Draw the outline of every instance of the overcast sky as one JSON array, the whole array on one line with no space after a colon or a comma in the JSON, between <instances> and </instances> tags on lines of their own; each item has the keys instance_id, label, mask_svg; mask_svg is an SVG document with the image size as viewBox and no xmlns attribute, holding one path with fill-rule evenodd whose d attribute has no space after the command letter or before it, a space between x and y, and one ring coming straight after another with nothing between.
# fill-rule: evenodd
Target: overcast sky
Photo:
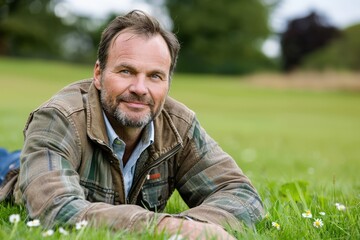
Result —
<instances>
[{"instance_id":1,"label":"overcast sky","mask_svg":"<svg viewBox=\"0 0 360 240\"><path fill-rule=\"evenodd\" d=\"M276 31L283 31L286 25L288 20L299 17L306 16L309 12L313 10L328 18L329 23L338 27L343 28L351 25L355 23L360 23L360 0L283 0L282 2L272 15L270 21L271 27ZM133 9L140 9L150 13L159 17L164 9L154 8L148 6L140 1L132 0L79 0L66 0L69 9L80 14L96 17L102 17L111 12L126 12ZM273 38L266 42L263 49L270 56L275 56L278 54L279 50L277 39ZM168 24L166 18L160 20L166 25ZM158 0L160 3L162 0Z\"/></svg>"}]
</instances>

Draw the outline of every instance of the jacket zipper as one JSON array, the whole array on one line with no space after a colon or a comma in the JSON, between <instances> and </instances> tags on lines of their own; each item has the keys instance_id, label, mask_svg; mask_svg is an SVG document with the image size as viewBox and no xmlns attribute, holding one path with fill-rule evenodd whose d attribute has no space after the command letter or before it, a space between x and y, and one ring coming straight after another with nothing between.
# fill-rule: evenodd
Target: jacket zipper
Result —
<instances>
[{"instance_id":1,"label":"jacket zipper","mask_svg":"<svg viewBox=\"0 0 360 240\"><path fill-rule=\"evenodd\" d=\"M126 204L130 204L135 204L133 195L134 196L138 196L140 189L138 186L140 181L142 182L141 186L146 178L144 176L152 169L159 165L166 159L170 158L176 154L181 147L182 145L180 142L179 144L175 146L172 150L158 158L155 162L143 170L137 179L135 183L136 184L133 184L131 188L127 199L126 200ZM136 188L139 190L134 195L133 193ZM131 203L130 198L132 201L132 203Z\"/></svg>"}]
</instances>

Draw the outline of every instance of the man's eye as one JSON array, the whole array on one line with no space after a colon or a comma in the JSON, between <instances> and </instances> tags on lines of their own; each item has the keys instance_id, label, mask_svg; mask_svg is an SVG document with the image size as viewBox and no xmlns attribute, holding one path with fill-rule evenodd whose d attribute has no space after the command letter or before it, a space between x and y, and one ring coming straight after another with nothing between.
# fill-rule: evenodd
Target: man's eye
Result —
<instances>
[{"instance_id":1,"label":"man's eye","mask_svg":"<svg viewBox=\"0 0 360 240\"><path fill-rule=\"evenodd\" d=\"M126 74L130 74L130 71L128 70L122 70L118 72L121 72L119 73Z\"/></svg>"},{"instance_id":2,"label":"man's eye","mask_svg":"<svg viewBox=\"0 0 360 240\"><path fill-rule=\"evenodd\" d=\"M161 77L160 76L156 74L153 74L152 77L153 78L157 79Z\"/></svg>"},{"instance_id":3,"label":"man's eye","mask_svg":"<svg viewBox=\"0 0 360 240\"><path fill-rule=\"evenodd\" d=\"M151 77L152 79L157 80L162 80L162 77L160 75L156 74L152 74Z\"/></svg>"}]
</instances>

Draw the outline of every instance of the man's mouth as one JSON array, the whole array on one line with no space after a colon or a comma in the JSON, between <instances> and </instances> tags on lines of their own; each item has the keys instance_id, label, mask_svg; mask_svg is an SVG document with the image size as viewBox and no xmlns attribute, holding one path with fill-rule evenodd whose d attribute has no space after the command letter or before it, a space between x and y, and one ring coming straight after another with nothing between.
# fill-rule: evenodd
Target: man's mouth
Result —
<instances>
[{"instance_id":1,"label":"man's mouth","mask_svg":"<svg viewBox=\"0 0 360 240\"><path fill-rule=\"evenodd\" d=\"M149 106L149 104L148 103L133 101L123 101L123 104L124 102L126 106L130 108L139 109L144 108Z\"/></svg>"}]
</instances>

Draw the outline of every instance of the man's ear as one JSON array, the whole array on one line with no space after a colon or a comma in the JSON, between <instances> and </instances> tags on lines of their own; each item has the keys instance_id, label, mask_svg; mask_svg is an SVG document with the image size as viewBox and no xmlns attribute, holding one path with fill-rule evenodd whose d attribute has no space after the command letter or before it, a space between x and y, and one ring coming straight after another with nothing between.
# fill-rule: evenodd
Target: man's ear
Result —
<instances>
[{"instance_id":1,"label":"man's ear","mask_svg":"<svg viewBox=\"0 0 360 240\"><path fill-rule=\"evenodd\" d=\"M93 76L93 82L96 88L99 90L101 89L101 73L100 62L97 60L94 67Z\"/></svg>"}]
</instances>

